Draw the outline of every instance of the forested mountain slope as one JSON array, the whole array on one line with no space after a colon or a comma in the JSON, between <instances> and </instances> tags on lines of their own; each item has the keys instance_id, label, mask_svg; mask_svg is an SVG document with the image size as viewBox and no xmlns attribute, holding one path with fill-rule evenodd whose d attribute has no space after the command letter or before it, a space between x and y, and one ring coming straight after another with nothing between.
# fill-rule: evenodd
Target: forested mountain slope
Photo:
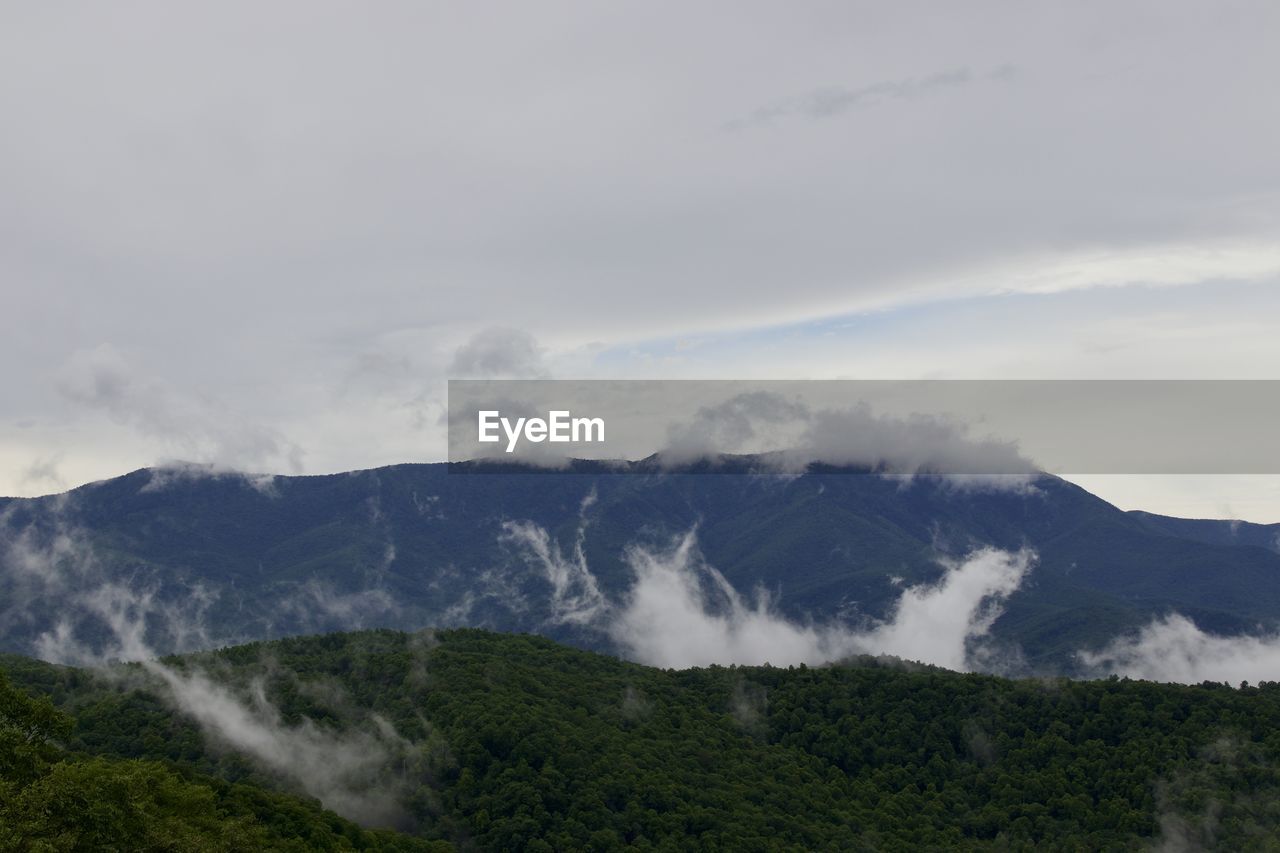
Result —
<instances>
[{"instance_id":1,"label":"forested mountain slope","mask_svg":"<svg viewBox=\"0 0 1280 853\"><path fill-rule=\"evenodd\" d=\"M60 740L79 763L104 777L136 767L214 790L213 801L261 802L263 787L294 794L318 791L325 804L368 823L392 823L408 834L481 850L636 849L1132 849L1156 840L1244 849L1280 844L1280 686L1180 686L1127 681L1011 680L866 659L825 667L746 667L663 671L557 645L543 638L454 630L417 634L377 631L282 640L95 673L8 656L2 664L15 684L48 697L76 721ZM293 821L319 821L352 838L337 821L292 804ZM5 727L5 784L14 785L11 728ZM323 766L307 763L312 751L326 756Z\"/></svg>"},{"instance_id":2,"label":"forested mountain slope","mask_svg":"<svg viewBox=\"0 0 1280 853\"><path fill-rule=\"evenodd\" d=\"M331 476L251 478L192 469L144 470L47 498L6 501L0 516L0 649L67 660L66 648L110 651L113 613L145 610L147 646L164 652L334 629L454 625L534 631L587 648L616 651L606 634L580 621L557 619L547 567L513 531L512 524L546 535L550 547L586 569L606 599L625 597L636 576L626 557L632 546L658 548L693 530L699 553L743 594L766 589L781 613L796 620L881 617L897 600L903 585L937 580L943 571L937 560L985 546L1034 549L1038 559L992 629L994 636L1020 648L1035 670L1069 671L1074 653L1175 610L1209 630L1230 634L1280 625L1280 554L1247 540L1239 544L1198 523L1126 513L1060 479L1043 475L1028 488L967 488L924 477L911 482L817 468L797 477L765 473L749 458L736 458L702 474L645 468L624 476L590 463L553 476L514 472L463 475L442 465L403 465Z\"/></svg>"}]
</instances>

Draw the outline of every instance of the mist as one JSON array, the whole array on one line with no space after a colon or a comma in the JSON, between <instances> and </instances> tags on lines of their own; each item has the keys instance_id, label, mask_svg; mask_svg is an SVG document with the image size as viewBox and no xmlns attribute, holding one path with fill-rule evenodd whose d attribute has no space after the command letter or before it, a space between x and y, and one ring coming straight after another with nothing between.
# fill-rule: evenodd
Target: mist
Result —
<instances>
[{"instance_id":1,"label":"mist","mask_svg":"<svg viewBox=\"0 0 1280 853\"><path fill-rule=\"evenodd\" d=\"M814 463L871 468L889 476L910 479L918 475L941 475L955 487L1026 489L1038 471L1034 462L1021 454L1016 443L973 435L969 425L956 419L917 414L901 417L874 412L866 402L844 408L815 408L772 391L757 391L737 395L716 405L702 407L689 421L670 425L661 459L671 467L727 453L768 453L766 460L781 471L801 472Z\"/></svg>"},{"instance_id":2,"label":"mist","mask_svg":"<svg viewBox=\"0 0 1280 853\"><path fill-rule=\"evenodd\" d=\"M1205 632L1184 615L1174 613L1151 621L1134 634L1115 638L1100 650L1079 652L1078 659L1094 674L1115 674L1137 679L1194 684L1206 681L1222 681L1230 683L1280 680L1280 634L1222 636Z\"/></svg>"},{"instance_id":3,"label":"mist","mask_svg":"<svg viewBox=\"0 0 1280 853\"><path fill-rule=\"evenodd\" d=\"M200 672L184 673L156 661L145 661L144 669L161 680L167 689L163 696L178 710L198 723L205 735L254 759L264 768L283 777L337 813L367 826L409 829L413 820L400 804L407 785L405 775L391 770L416 748L396 732L389 722L373 713L362 726L335 732L305 718L296 726L285 725L277 708L268 700L261 680L252 683L248 702Z\"/></svg>"},{"instance_id":4,"label":"mist","mask_svg":"<svg viewBox=\"0 0 1280 853\"><path fill-rule=\"evenodd\" d=\"M264 770L312 796L336 813L370 827L411 828L412 819L400 804L420 751L379 716L345 708L342 731L325 728L308 719L289 726L268 698L262 681L253 681L243 698L199 669L184 671L159 661L157 643L176 651L214 647L222 641L211 634L207 610L218 598L197 583L163 597L158 579L140 571L112 580L88 532L65 519L62 506L56 506L43 528L30 525L15 529L0 524L0 564L10 567L8 581L19 594L12 607L0 608L0 616L12 620L24 600L28 607L37 596L60 603L55 621L34 639L33 652L43 660L93 668L97 674L124 687L152 689L168 706L195 721L208 740L247 755ZM296 597L283 600L282 613L298 608L313 618L317 612L349 624L393 608L385 591L374 589L342 596L313 578ZM140 684L112 663L135 661L155 680Z\"/></svg>"},{"instance_id":5,"label":"mist","mask_svg":"<svg viewBox=\"0 0 1280 853\"><path fill-rule=\"evenodd\" d=\"M0 603L0 628L8 629L25 624L48 627L33 636L31 651L41 659L64 664L93 666L112 661L135 661L154 656L156 645L178 652L207 648L228 638L211 637L207 612L219 596L204 584L170 576L162 580L160 574L141 565L113 576L88 530L68 520L69 495L50 501L46 513L37 521L13 526L11 513L0 513L0 566L8 570L0 573Z\"/></svg>"},{"instance_id":6,"label":"mist","mask_svg":"<svg viewBox=\"0 0 1280 853\"><path fill-rule=\"evenodd\" d=\"M580 528L572 559L564 556L545 530L530 522L507 525L507 535L525 546L528 559L541 566L552 588L552 621L593 626L611 639L627 657L640 663L668 668L727 665L823 663L858 654L892 655L965 672L976 666L975 645L985 638L1007 599L1017 588L1035 561L1035 553L980 549L959 560L943 562L945 573L937 583L906 587L884 620L867 620L857 626L838 621L796 621L779 612L772 596L762 588L745 596L700 555L695 529L676 538L666 547L630 546L623 555L634 579L627 592L612 600L603 595L583 556Z\"/></svg>"},{"instance_id":7,"label":"mist","mask_svg":"<svg viewBox=\"0 0 1280 853\"><path fill-rule=\"evenodd\" d=\"M609 610L609 604L588 566L583 549L585 523L581 524L571 553L567 555L545 529L531 522L503 522L503 539L526 555L530 565L539 569L551 588L550 608L552 621L564 624L590 624L600 619Z\"/></svg>"}]
</instances>

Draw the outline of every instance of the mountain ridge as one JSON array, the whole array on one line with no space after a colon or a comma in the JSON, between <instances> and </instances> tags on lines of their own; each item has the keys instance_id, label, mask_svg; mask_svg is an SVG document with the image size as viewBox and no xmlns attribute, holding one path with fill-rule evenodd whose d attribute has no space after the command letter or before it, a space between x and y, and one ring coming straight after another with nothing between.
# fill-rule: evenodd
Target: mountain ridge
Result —
<instances>
[{"instance_id":1,"label":"mountain ridge","mask_svg":"<svg viewBox=\"0 0 1280 853\"><path fill-rule=\"evenodd\" d=\"M899 599L902 584L936 583L945 572L939 563L982 547L1035 550L1039 560L992 627L993 637L1018 645L1032 665L1059 672L1071 668L1074 654L1170 612L1181 612L1206 630L1237 634L1280 625L1280 553L1252 543L1234 544L1210 524L1123 511L1060 478L1042 474L1026 488L957 488L935 478L898 479L819 468L788 476L769 473L750 458L737 458L713 476L677 470L618 475L595 463L568 473L459 473L443 463L403 464L340 474L260 478L190 468L143 469L56 495L0 503L0 590L25 606L0 612L0 648L29 654L39 638L57 630L67 604L95 583L150 596L148 641L163 651L198 647L180 642L230 642L337 629L463 625L538 632L588 648L616 651L606 638L578 624L555 623L546 569L510 536L511 523L531 524L574 570L578 553L604 597L624 597L635 580L627 549L667 547L674 537L694 530L698 552L741 594L768 589L780 613L791 619L883 618ZM111 635L101 603L80 605L83 615L68 629L80 645L101 646ZM165 608L180 616L167 636L158 614Z\"/></svg>"}]
</instances>

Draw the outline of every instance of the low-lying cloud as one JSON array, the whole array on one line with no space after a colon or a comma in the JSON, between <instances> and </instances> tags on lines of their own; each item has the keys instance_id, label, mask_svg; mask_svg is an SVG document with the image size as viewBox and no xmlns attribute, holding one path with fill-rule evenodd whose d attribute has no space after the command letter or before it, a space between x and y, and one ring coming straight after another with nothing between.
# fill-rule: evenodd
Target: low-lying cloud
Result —
<instances>
[{"instance_id":1,"label":"low-lying cloud","mask_svg":"<svg viewBox=\"0 0 1280 853\"><path fill-rule=\"evenodd\" d=\"M369 715L366 726L337 731L325 728L306 718L291 726L284 723L277 708L268 700L262 682L253 682L247 702L201 672L185 673L155 661L146 661L143 668L162 681L168 691L164 694L174 707L197 722L207 736L253 758L268 770L283 776L339 814L369 826L407 828L413 823L401 803L406 787L406 777L391 770L414 752L414 745L400 736L389 722L376 715Z\"/></svg>"},{"instance_id":2,"label":"low-lying cloud","mask_svg":"<svg viewBox=\"0 0 1280 853\"><path fill-rule=\"evenodd\" d=\"M572 552L566 556L559 545L545 529L531 522L503 522L503 538L527 555L529 563L539 569L551 588L551 620L561 624L590 624L601 618L608 610L609 604L588 566L583 550L584 526L580 526Z\"/></svg>"},{"instance_id":3,"label":"low-lying cloud","mask_svg":"<svg viewBox=\"0 0 1280 853\"><path fill-rule=\"evenodd\" d=\"M631 588L617 600L607 600L582 556L581 533L572 558L567 560L544 530L529 522L507 526L508 535L525 546L530 560L541 567L552 588L552 621L598 627L631 659L655 666L681 668L713 664L777 664L819 663L859 654L888 654L963 671L972 668L976 644L984 639L1008 596L1014 592L1036 559L1034 553L980 549L964 559L945 564L946 572L938 582L906 588L887 618L854 626L838 622L797 622L779 613L771 596L763 590L745 597L699 553L695 530L685 533L665 548L630 546L624 556L634 578Z\"/></svg>"},{"instance_id":4,"label":"low-lying cloud","mask_svg":"<svg viewBox=\"0 0 1280 853\"><path fill-rule=\"evenodd\" d=\"M252 684L248 702L200 671L184 672L160 662L147 637L157 628L178 648L209 646L200 612L189 612L199 601L179 612L149 591L137 591L122 583L102 583L75 596L76 606L97 616L109 636L93 645L80 639L77 623L65 617L36 640L36 653L46 660L98 667L110 661L137 661L162 684L158 694L174 709L193 719L208 738L247 755L268 771L320 800L329 809L365 825L406 828L413 823L402 805L407 769L417 748L398 735L388 722L372 714L341 731L324 728L305 718L296 725L285 725L278 710L268 700L261 682ZM179 629L195 632L199 639L192 639L173 633Z\"/></svg>"},{"instance_id":5,"label":"low-lying cloud","mask_svg":"<svg viewBox=\"0 0 1280 853\"><path fill-rule=\"evenodd\" d=\"M109 661L139 661L155 656L155 650L147 639L152 636L161 637L168 647L180 651L208 648L213 643L206 630L205 610L217 598L200 586L192 588L189 595L172 601L162 600L154 588L136 589L126 583L107 581L70 595L68 600L75 615L64 614L51 629L40 634L34 641L36 655L42 659L66 664L96 665ZM95 643L82 640L80 636L86 632L86 617L106 628L106 638Z\"/></svg>"},{"instance_id":6,"label":"low-lying cloud","mask_svg":"<svg viewBox=\"0 0 1280 853\"><path fill-rule=\"evenodd\" d=\"M1037 470L1034 463L1020 454L1015 443L972 436L966 423L919 413L903 417L875 413L866 402L843 408L816 408L768 390L739 394L717 405L702 407L690 421L670 426L661 458L672 467L721 454L771 452L768 461L782 471L800 472L813 463L869 468L890 476L942 475L954 485L1026 489Z\"/></svg>"},{"instance_id":7,"label":"low-lying cloud","mask_svg":"<svg viewBox=\"0 0 1280 853\"><path fill-rule=\"evenodd\" d=\"M27 607L36 600L61 602L54 622L34 639L33 652L52 662L99 667L114 661L137 661L157 681L158 695L177 711L192 718L210 739L247 755L266 770L316 798L333 811L366 825L409 828L413 822L402 806L410 774L420 770L422 751L399 735L389 723L375 715L348 715L340 732L304 719L296 725L286 725L278 709L268 701L262 682L252 683L246 700L199 670L181 671L157 660L157 643L169 652L208 648L226 639L210 636L207 610L218 598L202 586L179 584L165 595L156 578L142 571L111 576L87 532L63 518L63 507L57 505L42 525L13 526L9 514L0 514L0 579ZM343 625L395 607L386 591L375 589L342 595L313 578L291 606L304 607L311 617L318 609ZM20 608L0 607L0 626L10 623ZM106 669L109 678L121 678L121 670ZM389 545L383 562L394 559L394 548Z\"/></svg>"},{"instance_id":8,"label":"low-lying cloud","mask_svg":"<svg viewBox=\"0 0 1280 853\"><path fill-rule=\"evenodd\" d=\"M68 518L71 498L66 496L48 502L47 512L36 520L23 524L16 523L12 512L0 513L0 628L6 635L23 634L35 627L32 651L42 659L64 664L95 665L111 660L139 660L152 656L157 644L176 652L207 648L215 643L208 630L207 612L219 596L203 584L171 577L163 584L159 574L142 566L113 571L102 560L90 534Z\"/></svg>"},{"instance_id":9,"label":"low-lying cloud","mask_svg":"<svg viewBox=\"0 0 1280 853\"><path fill-rule=\"evenodd\" d=\"M303 450L274 427L250 421L215 401L173 386L137 368L118 348L105 343L94 348L75 352L60 371L56 386L64 398L83 407L103 412L116 423L129 426L166 449L167 453L224 471L302 471Z\"/></svg>"},{"instance_id":10,"label":"low-lying cloud","mask_svg":"<svg viewBox=\"0 0 1280 853\"><path fill-rule=\"evenodd\" d=\"M980 549L963 558L943 561L945 572L937 582L905 587L887 615L879 621L799 621L782 614L766 589L745 596L701 556L693 529L663 547L631 545L623 555L632 576L632 586L615 599L605 595L586 561L583 542L584 520L568 555L544 529L528 521L506 524L504 534L551 585L551 623L592 626L608 637L629 658L655 666L681 668L714 664L778 664L819 663L859 654L884 654L958 670L1009 671L1001 662L1020 659L1019 649L994 645L989 630L1036 561L1034 552ZM1076 654L1088 677L1102 677L1114 674L1139 679L1184 683L1280 680L1280 634L1222 636L1206 632L1185 616L1175 613L1153 621L1132 635L1117 637L1103 648Z\"/></svg>"},{"instance_id":11,"label":"low-lying cloud","mask_svg":"<svg viewBox=\"0 0 1280 853\"><path fill-rule=\"evenodd\" d=\"M1082 664L1094 674L1116 674L1138 679L1196 684L1204 681L1253 682L1280 680L1280 634L1222 636L1205 632L1185 616L1175 613L1154 620L1134 634L1116 638L1100 650L1081 652L1078 656Z\"/></svg>"}]
</instances>

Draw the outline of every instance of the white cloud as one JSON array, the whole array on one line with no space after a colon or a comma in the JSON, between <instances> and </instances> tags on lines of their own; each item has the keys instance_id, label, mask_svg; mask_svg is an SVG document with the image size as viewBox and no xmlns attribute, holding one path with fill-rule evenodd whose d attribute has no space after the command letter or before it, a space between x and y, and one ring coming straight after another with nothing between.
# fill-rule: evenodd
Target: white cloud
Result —
<instances>
[{"instance_id":1,"label":"white cloud","mask_svg":"<svg viewBox=\"0 0 1280 853\"><path fill-rule=\"evenodd\" d=\"M586 522L580 524L572 553L566 557L558 543L552 539L545 529L531 522L507 522L502 527L504 540L524 551L530 564L541 569L551 588L551 621L562 624L589 624L600 618L607 610L608 604L587 564L583 550ZM583 513L594 502L593 491L583 501Z\"/></svg>"},{"instance_id":2,"label":"white cloud","mask_svg":"<svg viewBox=\"0 0 1280 853\"><path fill-rule=\"evenodd\" d=\"M330 730L305 717L296 725L286 725L274 705L270 703L260 680L252 684L248 703L200 671L185 673L154 661L146 661L143 667L163 682L173 706L196 721L209 737L255 759L269 770L281 774L336 813L370 826L407 828L412 822L400 802L408 782L392 769L414 748L386 720L371 714L365 726L349 726L340 731Z\"/></svg>"},{"instance_id":3,"label":"white cloud","mask_svg":"<svg viewBox=\"0 0 1280 853\"><path fill-rule=\"evenodd\" d=\"M552 588L552 609L558 621L592 625L607 634L632 659L655 666L679 668L711 664L818 663L858 654L888 654L964 671L973 665L974 642L985 638L1005 599L1016 590L1035 559L1030 552L976 551L963 560L944 564L946 571L939 583L907 587L886 620L856 626L838 622L797 622L781 614L763 589L746 598L699 555L694 531L689 531L664 550L631 545L624 556L633 574L633 585L615 601L603 597L578 545L573 559L567 562L544 530L529 522L507 526L507 532L543 570Z\"/></svg>"},{"instance_id":4,"label":"white cloud","mask_svg":"<svg viewBox=\"0 0 1280 853\"><path fill-rule=\"evenodd\" d=\"M610 617L609 632L638 661L666 667L685 667L712 664L819 663L855 654L886 654L960 670L970 669L970 642L986 635L1005 598L1017 588L1033 560L1032 555L983 550L949 566L940 583L906 588L891 614L882 622L857 627L836 623L797 623L779 614L762 590L750 601L737 592L717 570L701 561L692 532L666 553L632 547L627 558L636 582Z\"/></svg>"},{"instance_id":5,"label":"white cloud","mask_svg":"<svg viewBox=\"0 0 1280 853\"><path fill-rule=\"evenodd\" d=\"M1194 684L1209 680L1235 684L1246 680L1254 683L1280 680L1280 635L1272 634L1226 636L1207 633L1183 615L1175 613L1152 621L1133 635L1116 638L1100 650L1079 652L1079 660L1094 672L1113 673L1133 678Z\"/></svg>"}]
</instances>

